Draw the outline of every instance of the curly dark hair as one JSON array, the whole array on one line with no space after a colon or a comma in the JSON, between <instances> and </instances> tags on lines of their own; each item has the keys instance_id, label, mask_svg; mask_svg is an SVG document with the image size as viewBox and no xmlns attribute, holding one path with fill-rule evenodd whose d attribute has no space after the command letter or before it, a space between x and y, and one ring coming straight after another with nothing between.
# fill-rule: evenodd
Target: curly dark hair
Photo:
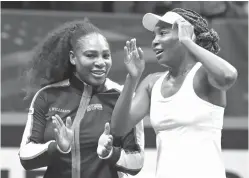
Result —
<instances>
[{"instance_id":1,"label":"curly dark hair","mask_svg":"<svg viewBox=\"0 0 249 178\"><path fill-rule=\"evenodd\" d=\"M88 20L84 20L80 21L74 21L65 23L49 33L48 34L43 41L41 41L38 45L34 47L32 59L30 63L29 68L25 73L24 77L25 77L27 84L27 88L25 88L26 94L26 98L28 98L35 92L41 88L47 85L61 81L69 78L75 70L73 65L70 62L69 56L69 52L73 49L76 42L79 37L87 35L91 33L97 33L102 34L101 31Z\"/></svg>"},{"instance_id":2,"label":"curly dark hair","mask_svg":"<svg viewBox=\"0 0 249 178\"><path fill-rule=\"evenodd\" d=\"M220 50L220 48L218 44L219 38L218 34L217 33L214 29L209 29L207 20L206 20L200 15L194 11L187 9L176 8L171 11L180 15L186 20L194 26L194 32L196 36L196 44L210 51L215 54L217 54Z\"/></svg>"}]
</instances>

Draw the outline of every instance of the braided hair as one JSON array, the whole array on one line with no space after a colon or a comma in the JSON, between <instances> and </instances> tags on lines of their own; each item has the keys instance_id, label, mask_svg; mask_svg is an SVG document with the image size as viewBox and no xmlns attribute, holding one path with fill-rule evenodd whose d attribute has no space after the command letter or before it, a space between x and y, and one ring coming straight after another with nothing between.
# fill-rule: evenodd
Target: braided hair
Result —
<instances>
[{"instance_id":1,"label":"braided hair","mask_svg":"<svg viewBox=\"0 0 249 178\"><path fill-rule=\"evenodd\" d=\"M217 54L220 50L220 48L218 44L219 38L218 34L217 33L214 29L209 29L208 26L208 22L197 13L194 11L187 9L176 8L171 11L180 15L186 20L194 26L194 32L196 36L196 44L210 51L215 54Z\"/></svg>"},{"instance_id":2,"label":"braided hair","mask_svg":"<svg viewBox=\"0 0 249 178\"><path fill-rule=\"evenodd\" d=\"M43 41L41 41L38 45L34 47L32 59L30 63L29 68L25 73L24 76L27 83L27 87L25 89L26 95L26 99L28 98L35 92L46 85L58 82L67 79L71 76L75 69L75 67L70 63L69 52L74 49L76 43L78 38L87 35L91 33L97 33L101 34L100 30L95 26L87 20L81 21L74 21L65 23L49 33L48 34Z\"/></svg>"}]
</instances>

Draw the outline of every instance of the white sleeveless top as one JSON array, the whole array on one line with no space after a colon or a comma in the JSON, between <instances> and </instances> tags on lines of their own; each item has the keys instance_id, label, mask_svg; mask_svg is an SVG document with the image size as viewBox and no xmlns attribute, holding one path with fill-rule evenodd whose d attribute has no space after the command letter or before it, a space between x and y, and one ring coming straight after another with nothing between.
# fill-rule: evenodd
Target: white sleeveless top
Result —
<instances>
[{"instance_id":1,"label":"white sleeveless top","mask_svg":"<svg viewBox=\"0 0 249 178\"><path fill-rule=\"evenodd\" d=\"M221 132L223 125L224 108L210 103L199 98L196 94L193 87L193 80L197 70L201 67L202 63L196 63L196 64L187 75L181 87L177 93L169 97L164 98L161 93L161 89L162 83L167 74L167 72L158 79L152 88L151 99L150 117L151 123L156 133L157 151L157 163L156 178L225 178L225 169L223 164L221 148Z\"/></svg>"}]
</instances>

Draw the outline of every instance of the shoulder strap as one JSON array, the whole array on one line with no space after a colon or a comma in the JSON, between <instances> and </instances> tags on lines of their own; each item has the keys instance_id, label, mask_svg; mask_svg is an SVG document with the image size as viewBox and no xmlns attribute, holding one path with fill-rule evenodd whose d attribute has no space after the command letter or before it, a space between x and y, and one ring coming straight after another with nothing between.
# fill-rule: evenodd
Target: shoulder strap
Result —
<instances>
[{"instance_id":1,"label":"shoulder strap","mask_svg":"<svg viewBox=\"0 0 249 178\"><path fill-rule=\"evenodd\" d=\"M197 62L188 74L187 77L189 80L194 78L195 75L198 70L202 65L202 63L198 62Z\"/></svg>"}]
</instances>

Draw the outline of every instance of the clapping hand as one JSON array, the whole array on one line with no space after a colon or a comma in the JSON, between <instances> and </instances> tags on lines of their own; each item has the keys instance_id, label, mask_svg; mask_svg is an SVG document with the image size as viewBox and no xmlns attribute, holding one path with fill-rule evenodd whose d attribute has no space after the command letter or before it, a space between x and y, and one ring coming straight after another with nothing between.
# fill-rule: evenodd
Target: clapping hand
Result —
<instances>
[{"instance_id":1,"label":"clapping hand","mask_svg":"<svg viewBox=\"0 0 249 178\"><path fill-rule=\"evenodd\" d=\"M110 136L110 127L109 123L106 123L105 126L103 134L101 135L98 142L97 153L99 156L99 157L103 158L109 155L112 149L113 143L113 138L111 134Z\"/></svg>"},{"instance_id":2,"label":"clapping hand","mask_svg":"<svg viewBox=\"0 0 249 178\"><path fill-rule=\"evenodd\" d=\"M66 126L63 122L59 115L56 114L55 116L52 116L52 121L54 128L55 136L57 144L61 151L66 152L70 149L72 141L73 141L73 137L72 122L70 117L67 117L66 122Z\"/></svg>"}]
</instances>

